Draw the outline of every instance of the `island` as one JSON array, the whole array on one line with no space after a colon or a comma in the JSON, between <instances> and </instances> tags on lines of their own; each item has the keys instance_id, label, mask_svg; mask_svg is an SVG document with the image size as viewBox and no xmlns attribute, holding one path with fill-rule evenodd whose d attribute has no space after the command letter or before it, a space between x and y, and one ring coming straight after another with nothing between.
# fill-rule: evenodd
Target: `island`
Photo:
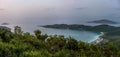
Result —
<instances>
[{"instance_id":1,"label":"island","mask_svg":"<svg viewBox=\"0 0 120 57\"><path fill-rule=\"evenodd\" d=\"M64 29L77 30L83 30L88 31L101 32L113 32L120 31L120 27L117 27L109 25L104 24L95 26L82 25L76 24L69 25L67 24L56 24L52 25L45 25L41 27L50 28L60 29Z\"/></svg>"},{"instance_id":2,"label":"island","mask_svg":"<svg viewBox=\"0 0 120 57\"><path fill-rule=\"evenodd\" d=\"M105 19L101 19L103 20L99 20L89 21L86 23L93 23L106 24L117 24L119 23L111 20Z\"/></svg>"},{"instance_id":3,"label":"island","mask_svg":"<svg viewBox=\"0 0 120 57\"><path fill-rule=\"evenodd\" d=\"M0 25L9 25L9 23L3 23Z\"/></svg>"}]
</instances>

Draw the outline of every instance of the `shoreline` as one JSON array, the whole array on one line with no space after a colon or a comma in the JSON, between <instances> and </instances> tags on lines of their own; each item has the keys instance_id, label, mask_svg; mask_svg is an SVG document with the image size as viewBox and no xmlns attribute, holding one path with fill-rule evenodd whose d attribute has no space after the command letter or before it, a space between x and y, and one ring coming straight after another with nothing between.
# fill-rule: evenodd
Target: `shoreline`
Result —
<instances>
[{"instance_id":1,"label":"shoreline","mask_svg":"<svg viewBox=\"0 0 120 57\"><path fill-rule=\"evenodd\" d=\"M94 45L98 44L104 40L104 38L100 37L104 35L104 32L100 32L102 33L98 36L95 37L97 37L96 40L92 41L91 44L96 44Z\"/></svg>"}]
</instances>

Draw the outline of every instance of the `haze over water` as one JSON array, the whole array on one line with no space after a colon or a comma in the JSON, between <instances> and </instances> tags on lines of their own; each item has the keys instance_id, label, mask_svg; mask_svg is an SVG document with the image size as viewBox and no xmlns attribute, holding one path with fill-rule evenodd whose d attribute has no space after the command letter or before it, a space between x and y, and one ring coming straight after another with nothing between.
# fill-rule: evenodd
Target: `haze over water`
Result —
<instances>
[{"instance_id":1,"label":"haze over water","mask_svg":"<svg viewBox=\"0 0 120 57\"><path fill-rule=\"evenodd\" d=\"M36 24L34 25L43 24L54 24L58 23L73 24L80 24L90 20L107 19L114 20L120 22L119 20L120 16L120 0L0 0L0 19L1 23L4 22L8 22L14 24Z\"/></svg>"},{"instance_id":2,"label":"haze over water","mask_svg":"<svg viewBox=\"0 0 120 57\"><path fill-rule=\"evenodd\" d=\"M90 42L96 39L96 38L99 34L91 32L84 31L80 31L64 30L57 30L38 27L36 26L39 25L57 24L87 24L84 22L94 20L106 19L115 21L120 22L120 0L0 0L0 23L9 23L11 24L7 27L13 28L16 25L18 25L22 27L24 31L29 32L33 32L33 30L37 29L41 29L44 33L51 34L55 34L62 35L60 34L67 36L65 37L72 36L76 38L76 39L85 41L86 42ZM95 24L90 24L93 25Z\"/></svg>"}]
</instances>

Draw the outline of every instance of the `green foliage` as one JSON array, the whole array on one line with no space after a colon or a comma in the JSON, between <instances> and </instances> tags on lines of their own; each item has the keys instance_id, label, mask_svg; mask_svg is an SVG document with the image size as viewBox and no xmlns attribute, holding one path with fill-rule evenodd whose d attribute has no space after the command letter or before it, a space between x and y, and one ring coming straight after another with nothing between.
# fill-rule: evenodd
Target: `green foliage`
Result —
<instances>
[{"instance_id":1,"label":"green foliage","mask_svg":"<svg viewBox=\"0 0 120 57\"><path fill-rule=\"evenodd\" d=\"M65 36L52 35L50 36L46 34L42 34L40 30L36 30L34 31L35 35L31 35L29 32L23 33L21 28L17 26L15 27L15 31L13 32L10 31L5 29L0 29L0 57L120 57L120 50L119 48L120 46L116 46L115 44L120 45L116 43L119 43L119 40L111 41L111 43L106 43L106 45L102 46L91 44L80 41L78 41L70 37L68 38L63 37Z\"/></svg>"},{"instance_id":2,"label":"green foliage","mask_svg":"<svg viewBox=\"0 0 120 57\"><path fill-rule=\"evenodd\" d=\"M40 51L28 51L24 52L19 56L22 57L52 57L52 53L51 55L47 50L42 50Z\"/></svg>"},{"instance_id":3,"label":"green foliage","mask_svg":"<svg viewBox=\"0 0 120 57\"><path fill-rule=\"evenodd\" d=\"M74 50L78 49L78 44L77 40L76 40L72 38L68 38L67 40L66 47L67 49Z\"/></svg>"},{"instance_id":4,"label":"green foliage","mask_svg":"<svg viewBox=\"0 0 120 57\"><path fill-rule=\"evenodd\" d=\"M41 34L41 31L39 30L35 30L34 32L35 36L39 39Z\"/></svg>"},{"instance_id":5,"label":"green foliage","mask_svg":"<svg viewBox=\"0 0 120 57\"><path fill-rule=\"evenodd\" d=\"M22 34L23 32L21 28L22 27L16 26L14 28L14 33L17 34Z\"/></svg>"},{"instance_id":6,"label":"green foliage","mask_svg":"<svg viewBox=\"0 0 120 57\"><path fill-rule=\"evenodd\" d=\"M57 52L56 52L53 57L71 57L71 55L68 50L61 50Z\"/></svg>"},{"instance_id":7,"label":"green foliage","mask_svg":"<svg viewBox=\"0 0 120 57\"><path fill-rule=\"evenodd\" d=\"M12 37L13 36L11 31L3 29L1 30L0 28L0 38L1 38L3 42L9 42Z\"/></svg>"}]
</instances>

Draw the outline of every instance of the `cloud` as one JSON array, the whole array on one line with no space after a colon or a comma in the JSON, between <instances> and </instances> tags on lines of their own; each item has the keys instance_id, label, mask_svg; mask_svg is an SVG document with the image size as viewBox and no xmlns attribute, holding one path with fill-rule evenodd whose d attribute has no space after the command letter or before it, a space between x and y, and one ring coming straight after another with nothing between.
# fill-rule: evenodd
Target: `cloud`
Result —
<instances>
[{"instance_id":1,"label":"cloud","mask_svg":"<svg viewBox=\"0 0 120 57\"><path fill-rule=\"evenodd\" d=\"M45 0L39 0L39 3L38 0L31 0L28 2L27 2L28 0L13 0L15 1L10 2L12 1L7 1L7 3L4 3L4 7L5 9L0 8L0 11L4 13L0 13L2 15L7 12L8 15L11 15L7 17L9 18L7 19L12 19L16 22L19 23L17 22L32 23L80 23L84 21L98 19L114 19L118 20L118 19L120 15L120 8L117 0L49 0L51 1ZM7 11L2 11L5 10ZM55 21L52 21L53 20Z\"/></svg>"}]
</instances>

